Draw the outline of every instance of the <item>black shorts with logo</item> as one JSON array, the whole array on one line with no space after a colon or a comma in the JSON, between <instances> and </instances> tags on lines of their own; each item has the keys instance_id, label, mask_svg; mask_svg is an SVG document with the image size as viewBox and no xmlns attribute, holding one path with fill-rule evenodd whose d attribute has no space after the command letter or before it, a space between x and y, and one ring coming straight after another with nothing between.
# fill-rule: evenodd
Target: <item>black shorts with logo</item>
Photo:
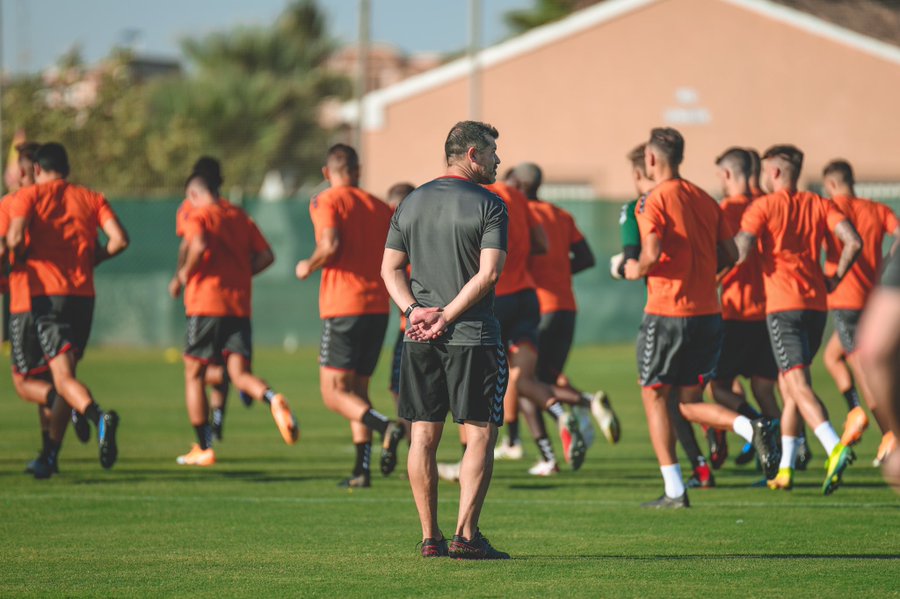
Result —
<instances>
[{"instance_id":1,"label":"black shorts with logo","mask_svg":"<svg viewBox=\"0 0 900 599\"><path fill-rule=\"evenodd\" d=\"M77 358L81 357L85 350L90 336L94 309L94 298L81 296L32 296L32 315L41 349L46 360L51 360L57 356L68 351L74 351Z\"/></svg>"},{"instance_id":2,"label":"black shorts with logo","mask_svg":"<svg viewBox=\"0 0 900 599\"><path fill-rule=\"evenodd\" d=\"M862 314L862 310L849 310L837 309L831 311L834 322L834 326L842 346L846 354L852 354L856 349L856 339L857 331Z\"/></svg>"},{"instance_id":3,"label":"black shorts with logo","mask_svg":"<svg viewBox=\"0 0 900 599\"><path fill-rule=\"evenodd\" d=\"M779 371L783 373L801 367L809 367L818 351L822 341L827 318L827 312L811 310L799 310L772 313L767 315L767 324L772 348Z\"/></svg>"},{"instance_id":4,"label":"black shorts with logo","mask_svg":"<svg viewBox=\"0 0 900 599\"><path fill-rule=\"evenodd\" d=\"M684 386L704 385L714 377L722 343L722 320L719 314L688 317L669 317L650 314L645 314L639 333L637 345L637 362L641 387L655 387L663 385Z\"/></svg>"},{"instance_id":5,"label":"black shorts with logo","mask_svg":"<svg viewBox=\"0 0 900 599\"><path fill-rule=\"evenodd\" d=\"M515 293L495 298L494 307L494 313L500 324L502 342L508 347L524 343L530 343L534 348L538 348L538 330L541 318L538 298L535 289L526 289Z\"/></svg>"},{"instance_id":6,"label":"black shorts with logo","mask_svg":"<svg viewBox=\"0 0 900 599\"><path fill-rule=\"evenodd\" d=\"M448 412L452 413L454 422L461 423L465 421L488 422L498 427L503 425L503 400L508 382L508 367L505 350L502 344L491 346L470 346L405 342L401 362L400 383L399 416L410 421L444 422Z\"/></svg>"},{"instance_id":7,"label":"black shorts with logo","mask_svg":"<svg viewBox=\"0 0 900 599\"><path fill-rule=\"evenodd\" d=\"M555 384L558 377L563 372L574 338L576 315L576 311L557 311L541 315L539 329L537 376L540 381L549 384Z\"/></svg>"},{"instance_id":8,"label":"black shorts with logo","mask_svg":"<svg viewBox=\"0 0 900 599\"><path fill-rule=\"evenodd\" d=\"M15 373L24 376L33 376L48 371L48 366L37 333L31 312L9 314L9 332L12 368Z\"/></svg>"},{"instance_id":9,"label":"black shorts with logo","mask_svg":"<svg viewBox=\"0 0 900 599\"><path fill-rule=\"evenodd\" d=\"M361 376L370 377L375 370L384 341L389 318L389 314L368 314L356 316L324 319L321 341L319 363L321 367L353 372Z\"/></svg>"},{"instance_id":10,"label":"black shorts with logo","mask_svg":"<svg viewBox=\"0 0 900 599\"><path fill-rule=\"evenodd\" d=\"M741 375L746 378L759 377L771 380L777 380L778 370L772 350L767 326L765 320L751 321L723 320L724 336L715 378L722 381L730 381Z\"/></svg>"},{"instance_id":11,"label":"black shorts with logo","mask_svg":"<svg viewBox=\"0 0 900 599\"><path fill-rule=\"evenodd\" d=\"M403 345L404 345L405 332L402 328L398 333L393 349L389 388L390 391L395 394L399 394L400 376L400 371Z\"/></svg>"},{"instance_id":12,"label":"black shorts with logo","mask_svg":"<svg viewBox=\"0 0 900 599\"><path fill-rule=\"evenodd\" d=\"M231 354L237 354L243 356L249 364L252 360L252 330L250 318L229 316L216 317L210 316L188 316L184 355L208 363L221 363Z\"/></svg>"}]
</instances>

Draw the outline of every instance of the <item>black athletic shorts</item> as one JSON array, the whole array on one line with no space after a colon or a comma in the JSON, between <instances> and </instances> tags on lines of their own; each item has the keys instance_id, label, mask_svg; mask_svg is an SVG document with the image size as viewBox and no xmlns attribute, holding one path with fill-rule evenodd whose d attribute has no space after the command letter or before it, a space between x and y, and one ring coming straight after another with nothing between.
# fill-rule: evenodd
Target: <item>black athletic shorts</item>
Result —
<instances>
[{"instance_id":1,"label":"black athletic shorts","mask_svg":"<svg viewBox=\"0 0 900 599\"><path fill-rule=\"evenodd\" d=\"M94 307L94 298L79 296L32 296L32 313L41 349L46 360L50 361L57 356L68 351L74 351L77 358L81 357L85 350L90 336Z\"/></svg>"},{"instance_id":2,"label":"black athletic shorts","mask_svg":"<svg viewBox=\"0 0 900 599\"><path fill-rule=\"evenodd\" d=\"M208 363L221 363L231 354L237 354L243 356L249 364L252 360L252 330L250 318L227 316L222 317L202 316L188 316L184 355Z\"/></svg>"},{"instance_id":3,"label":"black athletic shorts","mask_svg":"<svg viewBox=\"0 0 900 599\"><path fill-rule=\"evenodd\" d=\"M722 320L719 314L688 317L669 317L645 314L640 330L637 343L637 361L641 387L655 387L663 385L684 386L704 385L714 377L722 343Z\"/></svg>"},{"instance_id":4,"label":"black athletic shorts","mask_svg":"<svg viewBox=\"0 0 900 599\"><path fill-rule=\"evenodd\" d=\"M503 401L508 381L508 365L503 345L489 346L466 346L405 342L401 362L399 412L400 417L411 421L444 422L449 410L458 424L465 421L488 422L500 428L503 423Z\"/></svg>"},{"instance_id":5,"label":"black athletic shorts","mask_svg":"<svg viewBox=\"0 0 900 599\"><path fill-rule=\"evenodd\" d=\"M810 366L821 344L827 318L827 312L810 310L777 312L767 315L767 324L772 348L779 371L784 373L797 368Z\"/></svg>"},{"instance_id":6,"label":"black athletic shorts","mask_svg":"<svg viewBox=\"0 0 900 599\"><path fill-rule=\"evenodd\" d=\"M774 381L778 376L778 370L772 350L767 326L765 320L751 321L723 320L724 336L715 378L722 381L731 381L738 376L749 377L760 377Z\"/></svg>"},{"instance_id":7,"label":"black athletic shorts","mask_svg":"<svg viewBox=\"0 0 900 599\"><path fill-rule=\"evenodd\" d=\"M399 394L400 380L400 372L403 344L404 346L405 331L402 329L398 331L396 340L393 348L391 370L390 374L389 389L393 394Z\"/></svg>"},{"instance_id":8,"label":"black athletic shorts","mask_svg":"<svg viewBox=\"0 0 900 599\"><path fill-rule=\"evenodd\" d=\"M353 372L361 376L370 377L374 371L383 345L389 318L389 314L369 314L357 316L324 319L321 341L319 363L321 367Z\"/></svg>"},{"instance_id":9,"label":"black athletic shorts","mask_svg":"<svg viewBox=\"0 0 900 599\"><path fill-rule=\"evenodd\" d=\"M857 331L862 312L861 310L846 310L839 309L831 311L834 322L834 326L842 346L846 354L852 354L856 349L856 339Z\"/></svg>"},{"instance_id":10,"label":"black athletic shorts","mask_svg":"<svg viewBox=\"0 0 900 599\"><path fill-rule=\"evenodd\" d=\"M527 289L515 293L495 298L494 313L500 324L502 341L507 348L524 343L530 343L534 348L538 348L538 330L540 323L540 309L536 291L532 289Z\"/></svg>"},{"instance_id":11,"label":"black athletic shorts","mask_svg":"<svg viewBox=\"0 0 900 599\"><path fill-rule=\"evenodd\" d=\"M9 315L9 333L12 369L16 373L23 376L33 376L47 371L48 367L37 333L32 314L28 312Z\"/></svg>"},{"instance_id":12,"label":"black athletic shorts","mask_svg":"<svg viewBox=\"0 0 900 599\"><path fill-rule=\"evenodd\" d=\"M562 373L573 342L575 327L576 311L557 311L541 315L539 329L537 376L540 381L549 384L555 384L558 377Z\"/></svg>"}]
</instances>

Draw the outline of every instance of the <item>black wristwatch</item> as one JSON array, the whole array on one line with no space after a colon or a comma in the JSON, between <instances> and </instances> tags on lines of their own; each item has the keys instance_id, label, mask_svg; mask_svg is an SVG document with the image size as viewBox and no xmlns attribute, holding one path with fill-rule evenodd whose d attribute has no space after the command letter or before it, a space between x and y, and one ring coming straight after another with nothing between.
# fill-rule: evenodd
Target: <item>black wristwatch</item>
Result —
<instances>
[{"instance_id":1,"label":"black wristwatch","mask_svg":"<svg viewBox=\"0 0 900 599\"><path fill-rule=\"evenodd\" d=\"M409 318L412 312L415 308L418 308L422 306L416 302L411 303L404 313L407 319Z\"/></svg>"}]
</instances>

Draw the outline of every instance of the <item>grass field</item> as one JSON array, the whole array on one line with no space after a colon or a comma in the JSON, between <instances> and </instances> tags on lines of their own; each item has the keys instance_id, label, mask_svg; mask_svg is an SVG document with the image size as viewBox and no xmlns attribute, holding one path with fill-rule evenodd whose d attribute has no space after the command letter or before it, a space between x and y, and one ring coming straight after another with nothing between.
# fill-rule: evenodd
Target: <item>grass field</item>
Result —
<instances>
[{"instance_id":1,"label":"grass field","mask_svg":"<svg viewBox=\"0 0 900 599\"><path fill-rule=\"evenodd\" d=\"M318 394L314 349L291 354L259 350L256 370L286 393L302 425L302 438L294 448L283 445L267 411L258 404L246 410L233 393L215 468L194 471L175 465L174 457L188 449L193 437L183 408L181 366L164 362L162 351L96 350L89 352L81 372L102 405L120 411L120 460L111 472L98 467L95 445L81 446L71 433L61 454L61 474L48 481L36 481L21 472L39 445L35 409L15 398L6 375L0 384L0 596L261 596L398 597L430 595L463 597L562 596L574 597L719 596L843 597L900 595L900 498L883 485L879 472L870 466L878 435L868 434L858 449L860 460L845 474L846 485L831 497L821 497L823 449L814 443L816 468L798 475L797 488L790 494L750 488L759 475L730 463L717 473L718 489L691 492L692 510L648 513L637 505L660 495L662 486L634 383L632 349L625 347L578 348L571 361L570 373L581 386L608 389L624 424L623 440L615 447L598 440L580 473L565 471L555 478L535 479L525 472L537 453L532 445L525 462L498 462L481 525L495 546L514 555L510 562L478 563L420 559L416 547L421 532L402 464L389 479L375 477L372 488L349 493L335 487L353 464L347 424L324 409ZM458 488L440 483L443 532L453 534ZM842 403L823 371L817 368L816 382L840 425L844 422ZM374 382L376 406L388 413L392 410L385 386L385 359ZM460 452L455 431L448 427L439 456L454 461Z\"/></svg>"}]
</instances>

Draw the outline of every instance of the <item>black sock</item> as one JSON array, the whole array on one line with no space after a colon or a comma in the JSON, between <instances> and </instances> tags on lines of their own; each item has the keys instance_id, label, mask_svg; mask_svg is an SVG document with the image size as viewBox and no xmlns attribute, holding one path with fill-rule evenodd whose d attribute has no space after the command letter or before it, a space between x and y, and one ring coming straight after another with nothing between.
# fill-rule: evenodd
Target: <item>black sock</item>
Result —
<instances>
[{"instance_id":1,"label":"black sock","mask_svg":"<svg viewBox=\"0 0 900 599\"><path fill-rule=\"evenodd\" d=\"M84 413L84 416L88 418L95 426L99 426L99 421L103 414L102 410L99 408L95 402L92 402L87 408Z\"/></svg>"},{"instance_id":2,"label":"black sock","mask_svg":"<svg viewBox=\"0 0 900 599\"><path fill-rule=\"evenodd\" d=\"M375 410L370 408L363 416L362 421L363 424L372 430L377 431L383 435L386 431L389 423L389 419Z\"/></svg>"},{"instance_id":3,"label":"black sock","mask_svg":"<svg viewBox=\"0 0 900 599\"><path fill-rule=\"evenodd\" d=\"M206 450L212 446L212 433L211 428L207 422L198 426L194 426L195 431L198 442L198 444L202 450Z\"/></svg>"},{"instance_id":4,"label":"black sock","mask_svg":"<svg viewBox=\"0 0 900 599\"><path fill-rule=\"evenodd\" d=\"M277 395L272 389L268 389L264 392L263 397L263 401L268 404L271 404L272 399Z\"/></svg>"},{"instance_id":5,"label":"black sock","mask_svg":"<svg viewBox=\"0 0 900 599\"><path fill-rule=\"evenodd\" d=\"M761 414L755 410L745 401L738 407L737 412L751 420L755 420L761 418Z\"/></svg>"},{"instance_id":6,"label":"black sock","mask_svg":"<svg viewBox=\"0 0 900 599\"><path fill-rule=\"evenodd\" d=\"M46 402L45 407L50 410L54 405L57 399L60 399L60 396L56 392L54 388L50 388L46 395Z\"/></svg>"},{"instance_id":7,"label":"black sock","mask_svg":"<svg viewBox=\"0 0 900 599\"><path fill-rule=\"evenodd\" d=\"M851 388L844 392L843 395L847 403L848 411L860 406L860 401L859 396L856 390L855 386L851 386Z\"/></svg>"},{"instance_id":8,"label":"black sock","mask_svg":"<svg viewBox=\"0 0 900 599\"><path fill-rule=\"evenodd\" d=\"M43 429L42 434L42 448L43 452L46 452L50 446L51 442L49 435L49 431Z\"/></svg>"},{"instance_id":9,"label":"black sock","mask_svg":"<svg viewBox=\"0 0 900 599\"><path fill-rule=\"evenodd\" d=\"M696 468L702 463L703 455L699 448L696 438L694 429L691 423L686 420L679 410L677 402L669 401L666 403L670 413L670 418L676 434L677 439L682 446L693 467Z\"/></svg>"},{"instance_id":10,"label":"black sock","mask_svg":"<svg viewBox=\"0 0 900 599\"><path fill-rule=\"evenodd\" d=\"M566 414L563 408L562 404L557 402L548 408L547 411L554 420L557 421Z\"/></svg>"},{"instance_id":11,"label":"black sock","mask_svg":"<svg viewBox=\"0 0 900 599\"><path fill-rule=\"evenodd\" d=\"M536 439L536 443L542 458L546 462L556 462L555 454L553 449L552 444L547 436L544 436Z\"/></svg>"},{"instance_id":12,"label":"black sock","mask_svg":"<svg viewBox=\"0 0 900 599\"><path fill-rule=\"evenodd\" d=\"M48 459L51 463L57 460L59 451L61 447L61 442L55 442L48 437L47 442L48 442L45 453Z\"/></svg>"},{"instance_id":13,"label":"black sock","mask_svg":"<svg viewBox=\"0 0 900 599\"><path fill-rule=\"evenodd\" d=\"M519 424L518 420L507 424L507 433L510 445L516 444L519 440Z\"/></svg>"},{"instance_id":14,"label":"black sock","mask_svg":"<svg viewBox=\"0 0 900 599\"><path fill-rule=\"evenodd\" d=\"M221 427L224 419L224 408L214 408L212 411L212 419L215 426Z\"/></svg>"},{"instance_id":15,"label":"black sock","mask_svg":"<svg viewBox=\"0 0 900 599\"><path fill-rule=\"evenodd\" d=\"M354 477L370 472L370 466L371 448L372 446L371 441L367 442L355 444L356 450L356 460L353 472Z\"/></svg>"},{"instance_id":16,"label":"black sock","mask_svg":"<svg viewBox=\"0 0 900 599\"><path fill-rule=\"evenodd\" d=\"M465 443L461 443L462 455L464 456L466 452L467 444Z\"/></svg>"}]
</instances>

